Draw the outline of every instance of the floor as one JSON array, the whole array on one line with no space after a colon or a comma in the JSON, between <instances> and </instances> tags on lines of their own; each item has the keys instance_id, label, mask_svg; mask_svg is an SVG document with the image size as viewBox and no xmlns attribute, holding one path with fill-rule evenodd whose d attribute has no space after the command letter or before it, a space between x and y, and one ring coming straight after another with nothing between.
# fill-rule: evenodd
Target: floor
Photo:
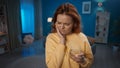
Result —
<instances>
[{"instance_id":1,"label":"floor","mask_svg":"<svg viewBox=\"0 0 120 68\"><path fill-rule=\"evenodd\" d=\"M40 41L42 40L38 40L38 42L37 40L34 46L32 46L33 50L32 48L33 53L32 54L28 53L27 55L23 55L22 52L16 51L15 53L11 54L6 54L0 55L0 68L46 68L45 63L45 54L44 49L45 51L43 44L44 46L43 42ZM120 51L118 52L115 50L112 49L114 48L108 45L98 44L96 44L96 52L94 56L95 59L93 64L92 67L93 68L120 68Z\"/></svg>"},{"instance_id":2,"label":"floor","mask_svg":"<svg viewBox=\"0 0 120 68\"><path fill-rule=\"evenodd\" d=\"M98 44L96 48L96 53L94 57L95 57L95 58L92 68L120 68L120 51L115 50L112 46L106 45L104 45Z\"/></svg>"},{"instance_id":3,"label":"floor","mask_svg":"<svg viewBox=\"0 0 120 68\"><path fill-rule=\"evenodd\" d=\"M44 42L43 40L37 40L31 45L29 46L31 47L22 47L22 49L20 48L16 48L14 52L10 54L9 53L3 54L0 55L0 68L16 68L15 65L16 67L18 65L18 66L17 68L23 68L27 68L28 65L29 67L29 68L33 68L33 66L36 66L34 68L44 68L45 66L45 62L44 57L45 53ZM29 65L33 62L34 62L36 65L31 65L31 66ZM25 67L21 67L21 66L25 66ZM19 66L18 64L18 63L20 63ZM36 64L39 64L40 65L38 65ZM28 60L29 58L30 60ZM31 59L32 61L30 61ZM37 60L41 60L39 61ZM42 60L42 63L41 61ZM40 64L41 63L41 66ZM22 64L24 65L21 65Z\"/></svg>"}]
</instances>

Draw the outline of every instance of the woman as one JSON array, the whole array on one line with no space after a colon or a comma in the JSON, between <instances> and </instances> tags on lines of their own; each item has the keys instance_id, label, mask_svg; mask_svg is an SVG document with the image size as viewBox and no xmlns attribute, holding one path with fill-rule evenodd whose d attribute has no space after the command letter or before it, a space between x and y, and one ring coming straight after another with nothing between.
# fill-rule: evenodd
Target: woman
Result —
<instances>
[{"instance_id":1,"label":"woman","mask_svg":"<svg viewBox=\"0 0 120 68\"><path fill-rule=\"evenodd\" d=\"M65 3L58 7L54 15L52 22L53 22L52 33L51 33L47 36L46 43L46 63L48 68L89 68L92 63L93 59L93 56L90 45L89 44L86 36L81 32L80 23L81 23L80 21L80 17L76 9L73 5L69 3Z\"/></svg>"}]
</instances>

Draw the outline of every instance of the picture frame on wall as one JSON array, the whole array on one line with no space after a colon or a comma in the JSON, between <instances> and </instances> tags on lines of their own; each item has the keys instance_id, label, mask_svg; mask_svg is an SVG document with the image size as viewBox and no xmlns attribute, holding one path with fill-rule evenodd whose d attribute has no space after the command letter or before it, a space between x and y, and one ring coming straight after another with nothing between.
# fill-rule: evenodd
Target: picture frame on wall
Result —
<instances>
[{"instance_id":1,"label":"picture frame on wall","mask_svg":"<svg viewBox=\"0 0 120 68\"><path fill-rule=\"evenodd\" d=\"M85 1L87 2L83 2L82 5L82 13L85 14L90 14L91 12L91 1Z\"/></svg>"}]
</instances>

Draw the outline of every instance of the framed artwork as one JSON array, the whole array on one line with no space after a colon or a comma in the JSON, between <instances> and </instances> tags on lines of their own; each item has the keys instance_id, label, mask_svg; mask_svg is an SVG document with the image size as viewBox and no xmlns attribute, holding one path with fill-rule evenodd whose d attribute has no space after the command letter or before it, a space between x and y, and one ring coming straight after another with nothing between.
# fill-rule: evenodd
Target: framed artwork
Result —
<instances>
[{"instance_id":1,"label":"framed artwork","mask_svg":"<svg viewBox=\"0 0 120 68\"><path fill-rule=\"evenodd\" d=\"M90 14L91 12L91 1L85 1L87 2L83 2L82 5L82 13L85 14Z\"/></svg>"}]
</instances>

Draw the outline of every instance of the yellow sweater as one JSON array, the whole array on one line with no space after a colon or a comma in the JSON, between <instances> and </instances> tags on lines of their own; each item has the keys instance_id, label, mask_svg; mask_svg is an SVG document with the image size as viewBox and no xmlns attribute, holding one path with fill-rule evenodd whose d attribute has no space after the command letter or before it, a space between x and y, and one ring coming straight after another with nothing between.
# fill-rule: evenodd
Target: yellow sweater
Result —
<instances>
[{"instance_id":1,"label":"yellow sweater","mask_svg":"<svg viewBox=\"0 0 120 68\"><path fill-rule=\"evenodd\" d=\"M59 43L60 40L58 35L56 34L58 33L51 33L47 36L46 43L46 63L48 68L90 68L90 64L91 65L93 60L93 56L90 45L88 42L87 38L83 33L75 34L76 33L71 34L66 37L66 45L63 45ZM78 49L84 52L85 54L86 59L85 60L86 63L84 64L79 64L75 62L75 61L70 58L70 53L71 49Z\"/></svg>"}]
</instances>

